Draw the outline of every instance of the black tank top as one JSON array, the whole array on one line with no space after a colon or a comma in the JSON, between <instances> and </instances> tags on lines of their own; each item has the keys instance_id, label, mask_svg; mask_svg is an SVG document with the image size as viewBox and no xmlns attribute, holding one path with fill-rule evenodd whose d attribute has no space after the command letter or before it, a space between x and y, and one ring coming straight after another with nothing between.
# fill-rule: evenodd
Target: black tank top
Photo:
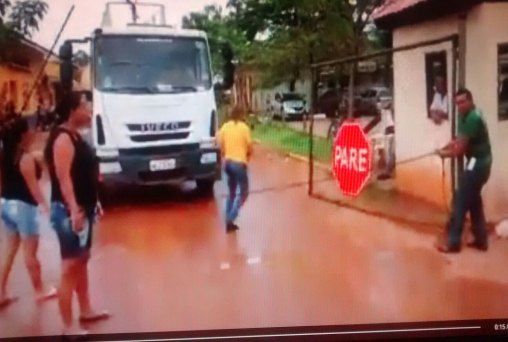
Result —
<instances>
[{"instance_id":1,"label":"black tank top","mask_svg":"<svg viewBox=\"0 0 508 342\"><path fill-rule=\"evenodd\" d=\"M53 147L56 140L60 134L68 134L74 146L74 157L71 166L71 178L77 203L80 206L88 212L92 212L96 206L98 198L98 185L99 165L95 154L90 146L82 139L80 135L62 127L57 127L50 135L46 148L45 154L48 165L51 180L52 194L51 201L65 203L61 190L60 184L56 174L54 162Z\"/></svg>"},{"instance_id":2,"label":"black tank top","mask_svg":"<svg viewBox=\"0 0 508 342\"><path fill-rule=\"evenodd\" d=\"M28 186L21 172L20 165L20 160L15 160L15 151L5 151L7 152L2 159L2 197L6 199L22 201L33 205L37 205L37 202L30 191ZM35 161L36 171L36 176L38 180L41 178L42 170L39 164Z\"/></svg>"}]
</instances>

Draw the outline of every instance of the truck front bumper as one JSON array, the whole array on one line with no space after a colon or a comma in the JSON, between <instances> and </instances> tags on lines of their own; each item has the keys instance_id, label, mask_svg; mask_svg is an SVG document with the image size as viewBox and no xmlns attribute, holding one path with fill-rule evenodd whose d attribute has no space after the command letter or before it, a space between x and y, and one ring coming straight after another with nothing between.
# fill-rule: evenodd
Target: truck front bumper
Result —
<instances>
[{"instance_id":1,"label":"truck front bumper","mask_svg":"<svg viewBox=\"0 0 508 342\"><path fill-rule=\"evenodd\" d=\"M101 182L105 184L157 185L158 184L179 184L186 181L210 179L221 180L221 165L219 149L213 148L201 149L198 143L190 145L178 145L118 150L118 157L99 158L101 171ZM171 161L172 165L169 169L153 171L150 167L150 163L155 160L160 160Z\"/></svg>"}]
</instances>

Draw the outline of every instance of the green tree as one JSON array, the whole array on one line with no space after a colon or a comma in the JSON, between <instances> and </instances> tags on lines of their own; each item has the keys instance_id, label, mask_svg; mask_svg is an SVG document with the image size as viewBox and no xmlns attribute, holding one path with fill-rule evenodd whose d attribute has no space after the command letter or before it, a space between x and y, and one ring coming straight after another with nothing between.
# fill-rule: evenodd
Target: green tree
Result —
<instances>
[{"instance_id":1,"label":"green tree","mask_svg":"<svg viewBox=\"0 0 508 342\"><path fill-rule=\"evenodd\" d=\"M31 37L32 33L39 29L39 24L48 10L48 4L43 0L19 0L15 1L7 0L0 0L0 59L6 58L6 52L15 49L15 44L23 37Z\"/></svg>"},{"instance_id":2,"label":"green tree","mask_svg":"<svg viewBox=\"0 0 508 342\"><path fill-rule=\"evenodd\" d=\"M365 31L371 21L371 16L374 9L380 4L382 0L346 0L342 1L332 0L230 0L228 6L233 12L237 26L242 30L249 41L253 41L257 45L256 64L260 65L264 71L265 85L271 85L288 81L290 88L294 88L295 81L309 68L309 64L316 61L356 54L360 53L369 48L370 44ZM260 33L267 37L263 42L255 42Z\"/></svg>"},{"instance_id":3,"label":"green tree","mask_svg":"<svg viewBox=\"0 0 508 342\"><path fill-rule=\"evenodd\" d=\"M215 72L220 73L223 68L223 60L221 50L223 43L228 42L232 47L236 59L241 61L247 56L248 50L248 42L244 35L238 28L232 16L223 14L223 8L213 5L205 7L203 11L199 12L194 12L183 18L182 23L183 28L201 30L206 32L208 39L212 57L212 67Z\"/></svg>"}]
</instances>

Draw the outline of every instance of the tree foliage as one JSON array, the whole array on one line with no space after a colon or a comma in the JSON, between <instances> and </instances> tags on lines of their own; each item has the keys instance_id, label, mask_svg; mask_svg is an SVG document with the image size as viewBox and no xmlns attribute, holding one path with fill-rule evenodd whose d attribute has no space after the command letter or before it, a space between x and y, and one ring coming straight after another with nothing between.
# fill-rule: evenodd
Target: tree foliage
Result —
<instances>
[{"instance_id":1,"label":"tree foliage","mask_svg":"<svg viewBox=\"0 0 508 342\"><path fill-rule=\"evenodd\" d=\"M221 64L220 55L218 49L222 41L230 42L239 61L254 64L263 71L263 82L265 86L271 86L288 81L291 89L297 79L308 71L310 63L323 60L361 53L373 48L378 48L383 42L380 35L365 33L371 27L371 16L374 10L383 0L229 0L226 15L220 7L208 6L201 12L191 14L183 20L183 27L200 29L208 32L213 58L213 66L217 71Z\"/></svg>"},{"instance_id":2,"label":"tree foliage","mask_svg":"<svg viewBox=\"0 0 508 342\"><path fill-rule=\"evenodd\" d=\"M232 47L236 60L243 60L249 51L249 44L242 33L238 29L236 24L231 16L224 14L223 8L213 5L205 7L202 12L194 12L183 18L182 23L182 28L202 30L207 33L210 48L212 57L212 66L215 72L220 73L223 66L223 60L221 52L221 47L224 42L228 42Z\"/></svg>"},{"instance_id":3,"label":"tree foliage","mask_svg":"<svg viewBox=\"0 0 508 342\"><path fill-rule=\"evenodd\" d=\"M42 0L19 0L15 1L9 0L0 0L0 58L4 58L6 51L14 49L17 41L23 37L30 38L33 32L39 30L39 24L48 10L48 5L46 1Z\"/></svg>"},{"instance_id":4,"label":"tree foliage","mask_svg":"<svg viewBox=\"0 0 508 342\"><path fill-rule=\"evenodd\" d=\"M19 0L15 1L9 0L0 0L0 30L4 33L13 32L25 37L30 37L33 32L39 29L39 23L47 12L48 8L47 2L43 0Z\"/></svg>"}]
</instances>

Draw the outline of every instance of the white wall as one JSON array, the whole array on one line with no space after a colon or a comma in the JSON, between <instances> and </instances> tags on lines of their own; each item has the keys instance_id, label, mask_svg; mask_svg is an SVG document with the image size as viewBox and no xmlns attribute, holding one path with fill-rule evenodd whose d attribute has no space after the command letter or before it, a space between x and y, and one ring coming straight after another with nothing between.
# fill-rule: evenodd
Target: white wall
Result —
<instances>
[{"instance_id":1,"label":"white wall","mask_svg":"<svg viewBox=\"0 0 508 342\"><path fill-rule=\"evenodd\" d=\"M394 69L394 86L396 134L396 152L398 161L409 159L432 151L444 145L451 137L451 118L438 126L428 117L426 81L425 53L445 50L447 54L447 70L448 88L451 93L452 86L452 61L451 50L452 46L451 42L397 53L393 55ZM397 167L397 187L401 190L442 206L451 194L443 195L442 172L441 160L436 157L429 157L416 162L401 165ZM430 23L425 23L398 29L394 32L393 43L395 47L441 38L458 32L455 17L449 17ZM444 186L449 190L448 181ZM445 170L450 171L447 164Z\"/></svg>"},{"instance_id":2,"label":"white wall","mask_svg":"<svg viewBox=\"0 0 508 342\"><path fill-rule=\"evenodd\" d=\"M508 43L508 27L506 23L508 16L508 3L484 3L473 10L469 15L467 29L468 36L466 62L467 67L466 86L472 91L476 103L484 112L489 130L493 150L494 160L491 178L486 186L484 194L486 214L490 220L497 220L508 214L508 121L498 121L498 77L497 46L501 43Z\"/></svg>"}]
</instances>

